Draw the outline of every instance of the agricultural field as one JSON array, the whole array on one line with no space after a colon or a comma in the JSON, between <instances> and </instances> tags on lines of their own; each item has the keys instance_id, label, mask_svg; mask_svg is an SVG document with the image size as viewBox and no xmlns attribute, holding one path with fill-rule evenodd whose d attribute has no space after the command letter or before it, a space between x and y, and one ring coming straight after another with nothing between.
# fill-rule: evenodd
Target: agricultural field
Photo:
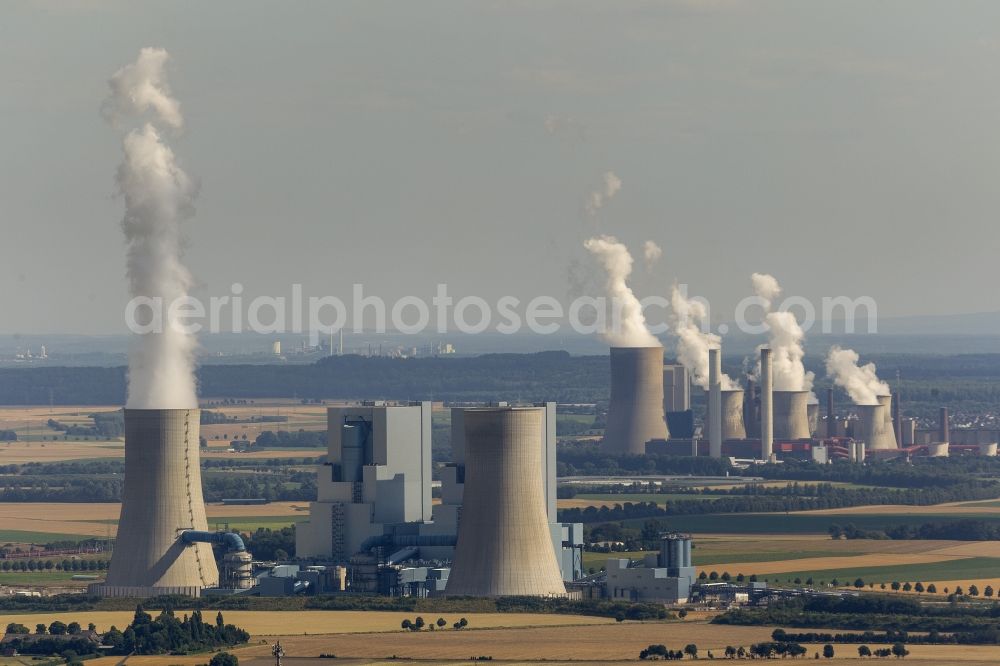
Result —
<instances>
[{"instance_id":1,"label":"agricultural field","mask_svg":"<svg viewBox=\"0 0 1000 666\"><path fill-rule=\"evenodd\" d=\"M43 543L58 540L114 536L120 509L119 503L0 503L0 543L13 542L28 542ZM265 505L226 505L212 502L206 506L210 526L228 524L233 528L250 530L259 527L280 528L308 518L308 502L273 502ZM32 538L17 538L17 532Z\"/></svg>"},{"instance_id":2,"label":"agricultural field","mask_svg":"<svg viewBox=\"0 0 1000 666\"><path fill-rule=\"evenodd\" d=\"M337 654L337 663L370 664L431 663L470 663L469 656L488 656L509 664L547 663L580 665L636 662L640 650L650 644L663 643L676 650L689 643L695 643L703 660L710 651L720 656L726 645L745 646L769 639L773 627L710 626L705 620L664 623L585 623L586 618L567 616L564 626L523 625L492 628L478 623L477 616L469 614L470 628L465 630L406 632L397 629L368 633L362 629L321 635L282 634L276 635L255 634L250 645L233 650L242 663L263 666L274 664L270 652L274 642L280 640L286 655L283 662L291 666L305 666L321 654ZM993 646L917 646L911 646L907 662L976 666L996 663L1000 656L1000 648ZM193 666L204 661L204 655L133 657L127 662L132 666ZM856 645L837 645L834 661L857 660ZM114 666L117 658L108 657L92 662L96 666ZM823 647L809 645L809 656ZM237 621L234 613L226 613L227 621ZM528 615L528 623L536 621Z\"/></svg>"}]
</instances>

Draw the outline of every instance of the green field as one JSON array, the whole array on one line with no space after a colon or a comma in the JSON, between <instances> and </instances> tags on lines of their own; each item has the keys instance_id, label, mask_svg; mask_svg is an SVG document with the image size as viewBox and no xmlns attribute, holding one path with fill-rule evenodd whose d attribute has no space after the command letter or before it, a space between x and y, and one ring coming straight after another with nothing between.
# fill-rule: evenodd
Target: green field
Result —
<instances>
[{"instance_id":1,"label":"green field","mask_svg":"<svg viewBox=\"0 0 1000 666\"><path fill-rule=\"evenodd\" d=\"M663 516L655 517L670 529L701 534L826 534L831 524L845 525L849 523L863 529L876 530L904 524L916 526L925 523L958 520L955 515L929 514L824 514L794 513L784 514L773 513L769 514L721 514ZM959 518L980 520L1000 525L1000 514L962 514ZM636 518L623 521L628 527L641 528L649 518Z\"/></svg>"},{"instance_id":2,"label":"green field","mask_svg":"<svg viewBox=\"0 0 1000 666\"><path fill-rule=\"evenodd\" d=\"M8 543L28 543L43 544L58 541L71 541L75 542L88 538L78 534L62 534L42 532L36 532L16 530L0 530L0 545Z\"/></svg>"},{"instance_id":3,"label":"green field","mask_svg":"<svg viewBox=\"0 0 1000 666\"><path fill-rule=\"evenodd\" d=\"M812 577L815 581L830 581L835 577L842 583L850 583L859 577L867 583L915 582L920 581L949 580L994 579L1000 574L1000 558L982 557L969 558L930 563L890 566L832 569L815 571L803 570L792 570L785 572L759 575L760 580L786 582L789 577L805 579Z\"/></svg>"},{"instance_id":4,"label":"green field","mask_svg":"<svg viewBox=\"0 0 1000 666\"><path fill-rule=\"evenodd\" d=\"M76 572L62 571L24 572L19 571L17 572L0 572L0 584L12 585L23 584L35 584L59 582L70 582L73 575L96 575L98 579L103 578L105 572L93 571L82 571Z\"/></svg>"}]
</instances>

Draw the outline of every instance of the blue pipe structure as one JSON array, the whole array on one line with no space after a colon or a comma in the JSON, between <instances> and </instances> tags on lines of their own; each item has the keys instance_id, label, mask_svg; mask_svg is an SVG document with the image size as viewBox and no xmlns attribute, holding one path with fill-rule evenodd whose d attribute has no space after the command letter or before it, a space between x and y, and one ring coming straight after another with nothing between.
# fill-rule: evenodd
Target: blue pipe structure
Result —
<instances>
[{"instance_id":1,"label":"blue pipe structure","mask_svg":"<svg viewBox=\"0 0 1000 666\"><path fill-rule=\"evenodd\" d=\"M186 530L181 533L181 539L185 544L206 543L224 546L228 552L245 552L246 548L243 540L239 534L228 532L215 532L195 530Z\"/></svg>"}]
</instances>

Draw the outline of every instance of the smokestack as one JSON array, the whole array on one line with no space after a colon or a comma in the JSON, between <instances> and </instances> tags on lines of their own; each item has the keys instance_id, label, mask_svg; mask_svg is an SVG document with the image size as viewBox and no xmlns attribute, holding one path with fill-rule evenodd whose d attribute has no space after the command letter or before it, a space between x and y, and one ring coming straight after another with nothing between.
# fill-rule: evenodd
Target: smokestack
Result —
<instances>
[{"instance_id":1,"label":"smokestack","mask_svg":"<svg viewBox=\"0 0 1000 666\"><path fill-rule=\"evenodd\" d=\"M446 587L447 595L487 597L510 596L559 596L566 593L549 530L541 478L542 408L506 408L465 409L465 479L462 510L452 568Z\"/></svg>"},{"instance_id":2,"label":"smokestack","mask_svg":"<svg viewBox=\"0 0 1000 666\"><path fill-rule=\"evenodd\" d=\"M664 352L662 347L611 347L610 352L611 376L611 393L605 435L601 445L601 450L608 453L623 453L644 455L647 441L668 439L668 432L663 407L663 360Z\"/></svg>"},{"instance_id":3,"label":"smokestack","mask_svg":"<svg viewBox=\"0 0 1000 666\"><path fill-rule=\"evenodd\" d=\"M948 407L941 407L939 414L939 438L942 443L946 443L950 442L949 416Z\"/></svg>"},{"instance_id":4,"label":"smokestack","mask_svg":"<svg viewBox=\"0 0 1000 666\"><path fill-rule=\"evenodd\" d=\"M892 417L894 434L897 442L898 443L902 441L901 404L899 391L892 394Z\"/></svg>"},{"instance_id":5,"label":"smokestack","mask_svg":"<svg viewBox=\"0 0 1000 666\"><path fill-rule=\"evenodd\" d=\"M834 388L828 388L826 394L827 409L826 434L827 437L832 437L836 436L836 430L834 412Z\"/></svg>"},{"instance_id":6,"label":"smokestack","mask_svg":"<svg viewBox=\"0 0 1000 666\"><path fill-rule=\"evenodd\" d=\"M712 347L708 352L709 366L708 423L707 423L709 446L709 455L713 458L722 458L722 415L721 392L721 349Z\"/></svg>"},{"instance_id":7,"label":"smokestack","mask_svg":"<svg viewBox=\"0 0 1000 666\"><path fill-rule=\"evenodd\" d=\"M761 383L761 404L760 411L761 433L761 459L770 461L772 454L774 433L773 429L774 421L772 374L771 359L771 349L762 347L760 369Z\"/></svg>"},{"instance_id":8,"label":"smokestack","mask_svg":"<svg viewBox=\"0 0 1000 666\"><path fill-rule=\"evenodd\" d=\"M721 391L722 418L721 427L721 437L723 441L734 439L746 439L747 435L744 419L744 391L740 388Z\"/></svg>"},{"instance_id":9,"label":"smokestack","mask_svg":"<svg viewBox=\"0 0 1000 666\"><path fill-rule=\"evenodd\" d=\"M773 391L773 431L774 437L780 440L791 440L808 439L810 435L808 419L808 404L809 391Z\"/></svg>"},{"instance_id":10,"label":"smokestack","mask_svg":"<svg viewBox=\"0 0 1000 666\"><path fill-rule=\"evenodd\" d=\"M216 586L220 578L211 546L205 543L185 544L180 539L181 530L208 530L202 491L199 455L200 409L125 409L125 470L123 499L116 541L105 584L93 586L98 595L120 597L146 597L169 594L199 596L201 588Z\"/></svg>"},{"instance_id":11,"label":"smokestack","mask_svg":"<svg viewBox=\"0 0 1000 666\"><path fill-rule=\"evenodd\" d=\"M861 415L861 438L865 443L867 450L890 450L898 448L891 427L891 420L886 419L886 414L889 407L887 403L881 401L876 405L858 405Z\"/></svg>"},{"instance_id":12,"label":"smokestack","mask_svg":"<svg viewBox=\"0 0 1000 666\"><path fill-rule=\"evenodd\" d=\"M743 404L743 417L745 429L750 433L759 427L757 423L755 405L756 398L755 395L755 384L754 379L747 377L746 388Z\"/></svg>"}]
</instances>

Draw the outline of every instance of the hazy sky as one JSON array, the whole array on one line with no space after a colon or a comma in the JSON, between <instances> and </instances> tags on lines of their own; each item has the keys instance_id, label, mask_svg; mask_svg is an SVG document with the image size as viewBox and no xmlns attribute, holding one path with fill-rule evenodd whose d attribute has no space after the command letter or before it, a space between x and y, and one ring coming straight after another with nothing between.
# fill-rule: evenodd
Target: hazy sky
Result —
<instances>
[{"instance_id":1,"label":"hazy sky","mask_svg":"<svg viewBox=\"0 0 1000 666\"><path fill-rule=\"evenodd\" d=\"M4 2L0 7L0 333L121 332L126 290L120 200L113 196L121 139L98 113L110 75L148 45L169 50L171 83L187 119L185 131L169 140L185 169L202 183L185 260L199 281L198 295L226 294L232 281L246 284L246 294L286 295L297 281L307 294L349 296L352 282L390 300L409 293L429 297L442 281L457 296L567 296L573 262L592 267L581 242L596 232L618 235L639 257L644 240L655 240L665 252L652 274L638 267L635 285L640 295L667 294L674 279L711 299L716 317L749 292L752 271L771 271L790 292L815 299L825 295L873 296L883 316L1000 310L997 212L1000 208L1000 2L806 1L563 2L80 2ZM622 178L623 187L594 220L585 213L585 200L609 169Z\"/></svg>"}]
</instances>

